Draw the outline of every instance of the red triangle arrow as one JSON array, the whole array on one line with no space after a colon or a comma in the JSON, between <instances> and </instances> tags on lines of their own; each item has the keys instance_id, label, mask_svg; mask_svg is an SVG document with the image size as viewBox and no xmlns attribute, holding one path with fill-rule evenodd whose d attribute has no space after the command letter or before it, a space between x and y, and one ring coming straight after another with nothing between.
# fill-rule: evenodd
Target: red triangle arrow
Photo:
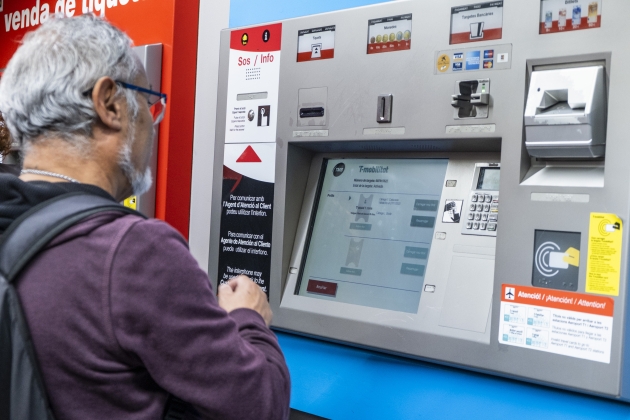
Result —
<instances>
[{"instance_id":1,"label":"red triangle arrow","mask_svg":"<svg viewBox=\"0 0 630 420\"><path fill-rule=\"evenodd\" d=\"M244 151L236 161L238 163L257 163L262 162L262 161L251 146L247 146L247 147Z\"/></svg>"}]
</instances>

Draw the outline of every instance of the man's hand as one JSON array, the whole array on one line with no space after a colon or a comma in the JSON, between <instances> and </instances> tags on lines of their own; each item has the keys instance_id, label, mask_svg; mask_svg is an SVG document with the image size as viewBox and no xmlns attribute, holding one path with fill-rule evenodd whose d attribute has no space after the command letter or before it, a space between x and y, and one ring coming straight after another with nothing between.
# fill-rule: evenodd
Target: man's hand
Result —
<instances>
[{"instance_id":1,"label":"man's hand","mask_svg":"<svg viewBox=\"0 0 630 420\"><path fill-rule=\"evenodd\" d=\"M269 326L273 315L267 299L266 295L259 286L254 283L248 276L240 275L231 279L218 287L218 305L228 312L241 308L246 308L251 309L259 313L263 318L267 326Z\"/></svg>"}]
</instances>

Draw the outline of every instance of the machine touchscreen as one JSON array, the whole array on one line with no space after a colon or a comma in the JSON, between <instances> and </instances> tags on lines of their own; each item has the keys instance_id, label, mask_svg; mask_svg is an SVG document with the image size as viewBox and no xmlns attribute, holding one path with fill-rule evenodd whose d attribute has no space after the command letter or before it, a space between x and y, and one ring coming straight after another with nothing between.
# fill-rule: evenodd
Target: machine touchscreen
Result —
<instances>
[{"instance_id":1,"label":"machine touchscreen","mask_svg":"<svg viewBox=\"0 0 630 420\"><path fill-rule=\"evenodd\" d=\"M437 216L448 163L447 159L328 159L323 163L298 285L296 293L303 296L411 313L417 312Z\"/></svg>"}]
</instances>

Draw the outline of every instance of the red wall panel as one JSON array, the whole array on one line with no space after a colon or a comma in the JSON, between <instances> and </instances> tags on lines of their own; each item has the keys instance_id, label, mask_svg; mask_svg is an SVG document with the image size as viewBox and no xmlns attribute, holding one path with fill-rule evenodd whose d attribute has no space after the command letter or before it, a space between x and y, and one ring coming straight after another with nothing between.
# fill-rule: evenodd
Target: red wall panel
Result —
<instances>
[{"instance_id":1,"label":"red wall panel","mask_svg":"<svg viewBox=\"0 0 630 420\"><path fill-rule=\"evenodd\" d=\"M57 7L75 4L74 15L79 15L92 6L92 10L101 5L114 4L118 6L105 9L105 17L131 37L136 45L163 43L162 80L161 91L168 95L168 108L159 129L158 169L156 179L156 217L169 222L187 239L189 228L195 89L199 0L3 0L4 7L0 14L0 69L4 68L17 48L22 37L29 31L35 29L34 25L13 30L14 14L29 9L29 15L36 16L33 9L38 7L41 17L47 6L51 15ZM93 11L100 15L100 11Z\"/></svg>"}]
</instances>

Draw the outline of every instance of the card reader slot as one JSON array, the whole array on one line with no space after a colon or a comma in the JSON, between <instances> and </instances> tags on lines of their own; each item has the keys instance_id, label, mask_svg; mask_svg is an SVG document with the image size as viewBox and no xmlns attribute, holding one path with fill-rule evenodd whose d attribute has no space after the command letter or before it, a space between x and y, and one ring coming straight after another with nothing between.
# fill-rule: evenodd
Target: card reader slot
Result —
<instances>
[{"instance_id":1,"label":"card reader slot","mask_svg":"<svg viewBox=\"0 0 630 420\"><path fill-rule=\"evenodd\" d=\"M322 107L312 107L310 108L301 108L299 112L300 118L308 118L323 117L325 113L325 109Z\"/></svg>"}]
</instances>

